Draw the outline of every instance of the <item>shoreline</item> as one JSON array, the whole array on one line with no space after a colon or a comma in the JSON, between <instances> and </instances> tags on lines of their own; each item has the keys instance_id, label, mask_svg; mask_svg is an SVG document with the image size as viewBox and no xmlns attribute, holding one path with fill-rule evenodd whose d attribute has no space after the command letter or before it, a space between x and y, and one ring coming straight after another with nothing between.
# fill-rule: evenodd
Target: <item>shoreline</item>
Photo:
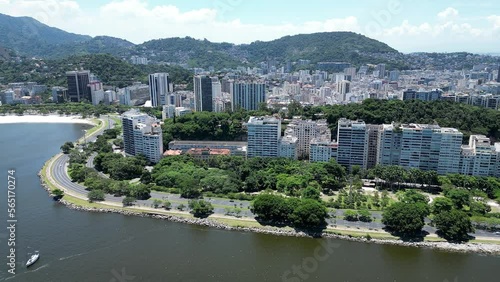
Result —
<instances>
[{"instance_id":1,"label":"shoreline","mask_svg":"<svg viewBox=\"0 0 500 282\"><path fill-rule=\"evenodd\" d=\"M249 232L278 236L298 237L307 238L319 238L345 240L353 242L398 246L403 247L411 247L431 249L448 252L461 253L473 253L487 255L500 255L500 245L483 243L468 243L458 244L441 241L437 242L407 242L396 239L375 239L377 238L368 239L364 236L359 236L335 234L335 229L319 233L306 233L302 231L291 230L287 230L277 227L245 227L237 224L233 226L220 222L213 218L207 218L203 219L197 218L188 218L176 215L171 215L147 210L137 211L131 211L124 208L117 208L85 207L68 201L63 198L59 202L68 208L74 210L86 212L107 213L114 213L126 216L132 216L145 217L179 223L208 227L230 231ZM50 196L51 190L50 186L42 178L43 167L39 174L41 184ZM230 220L244 222L245 220L236 218Z\"/></svg>"},{"instance_id":2,"label":"shoreline","mask_svg":"<svg viewBox=\"0 0 500 282\"><path fill-rule=\"evenodd\" d=\"M320 238L344 240L355 242L398 246L405 247L413 247L431 249L448 252L463 253L471 253L500 256L500 244L491 244L478 242L458 244L441 241L407 242L398 239L386 238L365 238L369 235L377 236L381 234L375 234L369 230L347 230L340 228L336 228L326 229L321 232L311 233L307 233L295 230L269 226L248 226L248 222L255 222L239 218L220 216L202 219L193 217L189 214L148 209L133 207L126 208L115 206L111 206L98 202L93 204L99 207L90 207L79 204L79 199L87 201L85 196L77 195L73 195L69 193L68 196L74 198L74 203L63 198L59 202L69 208L75 210L87 212L114 213L130 216L146 217L174 222L214 228L231 231L248 232L279 236L297 237ZM52 190L51 186L57 187L61 185L52 182L49 171L51 167L55 155L44 163L38 174L42 186L50 196ZM96 124L88 119L87 121L96 128L104 126L105 122L101 124ZM225 219L230 219L230 224L222 222ZM86 120L79 119L81 122ZM74 122L76 119L70 119ZM64 187L61 187L65 192Z\"/></svg>"},{"instance_id":3,"label":"shoreline","mask_svg":"<svg viewBox=\"0 0 500 282\"><path fill-rule=\"evenodd\" d=\"M9 124L30 123L66 123L85 124L94 125L93 121L89 119L83 119L78 115L67 116L63 116L51 114L52 115L24 115L20 116L16 115L8 115L0 116L0 124Z\"/></svg>"}]
</instances>

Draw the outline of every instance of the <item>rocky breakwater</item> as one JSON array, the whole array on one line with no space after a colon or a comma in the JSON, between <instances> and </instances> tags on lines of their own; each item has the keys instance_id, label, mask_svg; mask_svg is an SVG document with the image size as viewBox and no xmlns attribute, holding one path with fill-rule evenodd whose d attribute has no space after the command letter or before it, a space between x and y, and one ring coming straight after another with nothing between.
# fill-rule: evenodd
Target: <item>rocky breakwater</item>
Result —
<instances>
[{"instance_id":1,"label":"rocky breakwater","mask_svg":"<svg viewBox=\"0 0 500 282\"><path fill-rule=\"evenodd\" d=\"M188 218L180 216L160 214L149 212L135 212L128 210L117 208L105 208L83 207L61 199L59 202L72 209L89 212L112 213L118 213L123 215L132 216L147 217L175 222L228 230L259 233L272 235L283 236L338 239L367 243L394 245L406 247L419 247L436 249L444 251L467 253L478 253L490 255L500 255L500 245L491 244L473 243L456 244L447 242L407 242L399 240L371 239L371 238L346 235L341 235L323 232L306 232L293 229L287 229L272 227L247 227L231 226L206 218ZM51 192L49 186L44 182L42 177L40 177L41 183L45 190L50 194Z\"/></svg>"},{"instance_id":2,"label":"rocky breakwater","mask_svg":"<svg viewBox=\"0 0 500 282\"><path fill-rule=\"evenodd\" d=\"M282 236L338 239L359 242L402 246L403 247L416 247L436 249L444 251L466 253L478 253L490 255L500 255L500 245L473 243L458 244L446 242L407 242L399 240L379 239L369 239L365 237L359 237L318 232L308 232L272 227L238 227L230 226L220 222L207 218L187 218L179 216L144 212L136 212L120 209L114 209L83 207L61 200L60 202L72 209L90 212L113 213L117 213L129 216L134 216L147 217L175 222L228 230L257 233Z\"/></svg>"}]
</instances>

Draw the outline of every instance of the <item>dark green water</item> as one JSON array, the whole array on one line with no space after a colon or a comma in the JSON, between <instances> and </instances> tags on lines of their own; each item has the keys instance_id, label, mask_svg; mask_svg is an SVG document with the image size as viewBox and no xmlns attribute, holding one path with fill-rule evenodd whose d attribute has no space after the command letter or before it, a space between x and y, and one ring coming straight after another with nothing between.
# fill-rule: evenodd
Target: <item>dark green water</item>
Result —
<instances>
[{"instance_id":1,"label":"dark green water","mask_svg":"<svg viewBox=\"0 0 500 282\"><path fill-rule=\"evenodd\" d=\"M98 214L74 211L52 201L40 185L37 173L45 161L58 152L60 145L69 140L75 140L82 135L82 126L65 124L17 124L13 125L0 125L0 185L2 189L0 200L0 281L223 281L396 281L498 281L499 257L449 253L431 250L366 244L342 241L279 237L257 234L225 231L144 218L127 217L114 214ZM9 168L16 168L17 186L17 274L13 276L7 272L6 174ZM26 254L35 249L40 250L42 257L29 271L24 266ZM330 245L327 251L322 245Z\"/></svg>"}]
</instances>

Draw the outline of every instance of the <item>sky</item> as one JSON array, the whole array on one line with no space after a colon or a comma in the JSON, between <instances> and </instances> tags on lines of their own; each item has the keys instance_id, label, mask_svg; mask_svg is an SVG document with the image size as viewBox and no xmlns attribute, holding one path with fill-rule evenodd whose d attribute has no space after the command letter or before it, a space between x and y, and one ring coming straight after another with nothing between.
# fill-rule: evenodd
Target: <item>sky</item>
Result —
<instances>
[{"instance_id":1,"label":"sky","mask_svg":"<svg viewBox=\"0 0 500 282\"><path fill-rule=\"evenodd\" d=\"M30 16L46 24L70 32L94 36L104 35L122 38L135 43L161 38L190 36L199 39L207 39L214 42L249 43L257 40L267 41L289 35L330 31L352 31L386 43L401 52L448 52L465 51L477 53L500 53L500 3L496 0L459 1L455 0L354 0L348 1L302 0L154 0L0 0L0 13L16 16Z\"/></svg>"}]
</instances>

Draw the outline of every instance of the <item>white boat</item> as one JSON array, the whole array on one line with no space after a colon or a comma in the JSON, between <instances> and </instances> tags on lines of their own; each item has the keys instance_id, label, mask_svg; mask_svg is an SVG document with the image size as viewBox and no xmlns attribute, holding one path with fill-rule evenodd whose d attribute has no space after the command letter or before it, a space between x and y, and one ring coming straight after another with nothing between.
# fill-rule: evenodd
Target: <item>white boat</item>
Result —
<instances>
[{"instance_id":1,"label":"white boat","mask_svg":"<svg viewBox=\"0 0 500 282\"><path fill-rule=\"evenodd\" d=\"M27 262L26 265L26 267L28 267L32 265L39 259L40 255L37 250L37 252L34 253L36 254L33 254Z\"/></svg>"}]
</instances>

